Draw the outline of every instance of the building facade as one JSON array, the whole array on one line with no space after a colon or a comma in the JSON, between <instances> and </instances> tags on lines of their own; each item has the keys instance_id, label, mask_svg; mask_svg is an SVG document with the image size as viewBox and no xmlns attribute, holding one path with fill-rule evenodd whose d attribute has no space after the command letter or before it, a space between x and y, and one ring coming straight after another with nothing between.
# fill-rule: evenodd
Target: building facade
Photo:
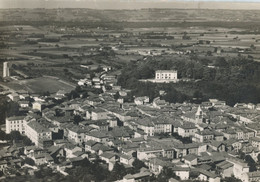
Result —
<instances>
[{"instance_id":1,"label":"building facade","mask_svg":"<svg viewBox=\"0 0 260 182\"><path fill-rule=\"evenodd\" d=\"M178 81L177 72L176 70L157 70L155 73L155 81L158 82L176 82Z\"/></svg>"},{"instance_id":2,"label":"building facade","mask_svg":"<svg viewBox=\"0 0 260 182\"><path fill-rule=\"evenodd\" d=\"M50 129L46 128L39 123L34 121L31 121L25 125L25 133L28 138L37 146L39 145L39 141L44 140L52 140L52 133Z\"/></svg>"},{"instance_id":3,"label":"building facade","mask_svg":"<svg viewBox=\"0 0 260 182\"><path fill-rule=\"evenodd\" d=\"M6 118L6 133L8 134L12 132L10 131L18 131L22 134L25 134L25 124L26 122L24 118L26 117L24 116L18 116L16 117L12 117Z\"/></svg>"}]
</instances>

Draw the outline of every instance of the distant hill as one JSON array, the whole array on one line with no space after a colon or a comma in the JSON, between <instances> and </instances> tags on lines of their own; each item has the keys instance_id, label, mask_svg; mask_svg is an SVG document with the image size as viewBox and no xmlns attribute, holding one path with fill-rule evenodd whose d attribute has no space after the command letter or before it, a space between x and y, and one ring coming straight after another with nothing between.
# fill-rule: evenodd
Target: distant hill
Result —
<instances>
[{"instance_id":1,"label":"distant hill","mask_svg":"<svg viewBox=\"0 0 260 182\"><path fill-rule=\"evenodd\" d=\"M63 22L99 22L101 21L106 23L111 22L119 22L123 27L123 22L127 22L140 23L146 22L155 25L154 23L167 22L174 22L178 23L189 22L193 22L195 27L198 23L211 22L226 22L230 24L233 23L247 22L258 23L260 22L260 10L231 10L189 9L154 9L128 10L108 10L75 8L57 9L11 9L7 10L3 9L0 9L0 21L32 21L36 22L41 21L52 22L50 21Z\"/></svg>"},{"instance_id":2,"label":"distant hill","mask_svg":"<svg viewBox=\"0 0 260 182\"><path fill-rule=\"evenodd\" d=\"M104 9L130 9L153 8L163 8L186 9L233 9L231 10L238 9L245 9L249 10L256 9L260 10L260 5L259 1L255 0L251 0L250 3L245 0L241 0L234 2L223 2L223 0L213 1L208 2L204 1L191 1L183 0L185 1L171 0L0 0L0 8L4 9L7 8L81 8Z\"/></svg>"}]
</instances>

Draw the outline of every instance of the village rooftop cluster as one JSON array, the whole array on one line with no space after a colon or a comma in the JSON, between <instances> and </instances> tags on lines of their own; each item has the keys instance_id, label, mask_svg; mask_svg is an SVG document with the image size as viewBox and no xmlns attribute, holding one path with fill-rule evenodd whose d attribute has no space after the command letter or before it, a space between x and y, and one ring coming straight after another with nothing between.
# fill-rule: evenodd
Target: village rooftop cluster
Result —
<instances>
[{"instance_id":1,"label":"village rooftop cluster","mask_svg":"<svg viewBox=\"0 0 260 182\"><path fill-rule=\"evenodd\" d=\"M140 159L147 167L135 174L128 174L118 181L124 182L137 181L151 176L160 174L165 167L171 169L175 174L178 180L204 180L214 182L219 182L221 178L233 176L245 182L260 180L260 171L250 172L248 163L239 158L240 152L251 156L257 163L260 152L260 126L258 122L260 118L260 105L238 103L233 107L228 106L224 101L213 99L200 104L182 103L169 103L159 98L150 101L149 96L135 97L133 102L128 102L127 98L130 91L114 85L116 77L110 74L111 68L107 68L100 77L95 77L91 80L78 81L81 88L89 87L98 88L103 88L103 93L99 94L90 93L88 97L65 100L68 94L61 90L49 96L33 96L24 91L13 92L8 95L10 100L19 103L20 109L24 111L24 115L6 118L6 134L17 131L26 136L35 144L30 146L19 143L3 148L0 152L1 157L0 168L4 173L5 177L11 176L27 167L31 173L38 170L40 165L45 165L62 174L67 175L66 170L86 158L91 161L98 157L105 162L108 170L112 171L115 164L120 163L127 168L133 168L133 162ZM21 161L26 158L34 160L35 166L27 164L22 165ZM18 170L16 165L21 166ZM110 89L106 89L109 84Z\"/></svg>"}]
</instances>

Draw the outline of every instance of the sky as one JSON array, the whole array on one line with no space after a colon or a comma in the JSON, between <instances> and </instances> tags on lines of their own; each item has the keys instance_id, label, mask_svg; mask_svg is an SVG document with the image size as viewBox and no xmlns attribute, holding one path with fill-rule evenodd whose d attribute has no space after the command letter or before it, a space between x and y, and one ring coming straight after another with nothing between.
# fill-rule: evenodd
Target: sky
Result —
<instances>
[{"instance_id":1,"label":"sky","mask_svg":"<svg viewBox=\"0 0 260 182\"><path fill-rule=\"evenodd\" d=\"M195 9L199 7L202 9L260 9L260 0L0 0L0 9L13 8L81 8L104 9L130 9L151 8L168 8Z\"/></svg>"}]
</instances>

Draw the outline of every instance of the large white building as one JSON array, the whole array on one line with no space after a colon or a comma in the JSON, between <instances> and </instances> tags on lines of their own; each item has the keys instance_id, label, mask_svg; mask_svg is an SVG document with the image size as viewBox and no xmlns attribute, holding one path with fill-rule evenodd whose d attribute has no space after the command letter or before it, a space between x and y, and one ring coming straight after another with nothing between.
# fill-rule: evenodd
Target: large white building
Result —
<instances>
[{"instance_id":1,"label":"large white building","mask_svg":"<svg viewBox=\"0 0 260 182\"><path fill-rule=\"evenodd\" d=\"M157 70L155 73L155 81L158 82L176 82L178 81L177 72L176 70Z\"/></svg>"},{"instance_id":2,"label":"large white building","mask_svg":"<svg viewBox=\"0 0 260 182\"><path fill-rule=\"evenodd\" d=\"M31 121L25 125L25 133L28 138L37 146L39 145L39 141L50 140L52 139L52 133L50 129L48 128L46 128L39 123L35 121Z\"/></svg>"},{"instance_id":3,"label":"large white building","mask_svg":"<svg viewBox=\"0 0 260 182\"><path fill-rule=\"evenodd\" d=\"M22 134L26 133L25 132L25 124L26 126L25 116L15 116L17 117L12 117L6 118L6 132L7 134L12 132L10 131L18 131Z\"/></svg>"}]
</instances>

